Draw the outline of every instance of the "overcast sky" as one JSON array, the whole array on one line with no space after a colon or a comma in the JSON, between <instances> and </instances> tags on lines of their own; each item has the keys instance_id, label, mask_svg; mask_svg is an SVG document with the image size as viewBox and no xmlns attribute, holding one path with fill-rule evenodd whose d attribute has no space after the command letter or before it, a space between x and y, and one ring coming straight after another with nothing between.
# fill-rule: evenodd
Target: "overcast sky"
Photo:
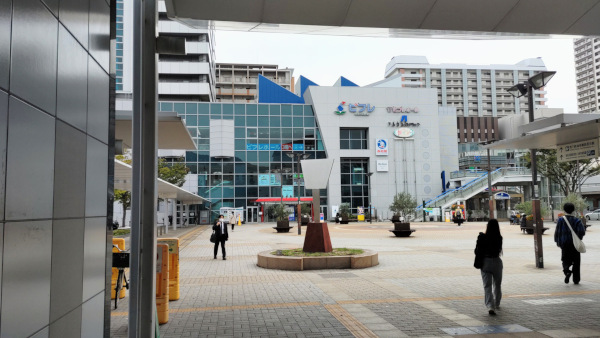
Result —
<instances>
[{"instance_id":1,"label":"overcast sky","mask_svg":"<svg viewBox=\"0 0 600 338\"><path fill-rule=\"evenodd\" d=\"M304 76L320 85L331 86L342 75L361 86L384 79L385 67L392 57L398 55L425 55L431 64L448 63L485 64L514 64L526 58L541 57L549 70L558 71L547 87L548 95L548 106L552 108L563 108L566 113L577 113L573 46L573 41L567 38L527 40L489 40L485 41L469 40L343 37L310 35L216 31L216 62L277 64L282 68L288 67L294 69L294 77Z\"/></svg>"}]
</instances>

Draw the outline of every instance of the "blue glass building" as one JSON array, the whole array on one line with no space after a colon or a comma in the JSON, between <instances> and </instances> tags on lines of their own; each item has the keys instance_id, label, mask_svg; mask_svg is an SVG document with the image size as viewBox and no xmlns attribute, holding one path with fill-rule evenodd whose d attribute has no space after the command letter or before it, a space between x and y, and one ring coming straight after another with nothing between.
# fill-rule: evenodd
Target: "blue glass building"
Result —
<instances>
[{"instance_id":1,"label":"blue glass building","mask_svg":"<svg viewBox=\"0 0 600 338\"><path fill-rule=\"evenodd\" d=\"M265 204L283 202L292 205L296 203L298 195L298 188L295 184L293 174L298 173L298 169L286 152L301 152L309 155L308 159L318 159L327 157L311 104L256 104L159 102L160 111L175 112L184 119L188 129L197 146L197 151L187 151L185 161L190 173L197 176L197 194L211 200L211 205L198 206L202 209L210 208L215 215L221 207L244 207L247 211L247 221L260 221L259 214L263 211L264 221L271 220L266 212ZM234 157L219 158L211 157L210 150L210 120L233 120L234 127L230 134L234 141ZM311 191L305 191L301 179L299 184L300 197L311 197ZM327 206L327 189L322 189L321 194L321 205Z\"/></svg>"}]
</instances>

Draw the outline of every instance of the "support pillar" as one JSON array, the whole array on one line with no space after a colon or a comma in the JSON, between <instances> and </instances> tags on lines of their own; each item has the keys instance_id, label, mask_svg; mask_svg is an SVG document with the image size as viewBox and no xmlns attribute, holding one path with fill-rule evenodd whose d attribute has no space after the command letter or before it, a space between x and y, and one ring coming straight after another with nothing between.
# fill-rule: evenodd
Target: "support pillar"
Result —
<instances>
[{"instance_id":1,"label":"support pillar","mask_svg":"<svg viewBox=\"0 0 600 338\"><path fill-rule=\"evenodd\" d=\"M156 186L157 164L157 122L156 109L157 95L156 50L157 0L134 0L133 15L133 116L132 211L131 250L129 323L128 334L130 338L155 337L156 256L156 212L157 190Z\"/></svg>"},{"instance_id":2,"label":"support pillar","mask_svg":"<svg viewBox=\"0 0 600 338\"><path fill-rule=\"evenodd\" d=\"M320 189L312 189L313 205L313 222L318 223L320 223Z\"/></svg>"}]
</instances>

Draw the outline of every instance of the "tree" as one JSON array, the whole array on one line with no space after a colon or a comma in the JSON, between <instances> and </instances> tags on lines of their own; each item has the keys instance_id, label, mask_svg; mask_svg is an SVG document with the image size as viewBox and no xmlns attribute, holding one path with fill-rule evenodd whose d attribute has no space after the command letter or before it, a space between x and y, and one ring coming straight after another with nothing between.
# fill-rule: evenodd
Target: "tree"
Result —
<instances>
[{"instance_id":1,"label":"tree","mask_svg":"<svg viewBox=\"0 0 600 338\"><path fill-rule=\"evenodd\" d=\"M541 149L537 151L537 167L540 173L559 185L564 195L567 196L572 192L576 192L581 184L582 184L590 177L595 176L600 174L600 163L597 159L593 159L564 162L558 162L556 150ZM531 166L531 162L530 153L526 153L524 157L529 169Z\"/></svg>"},{"instance_id":2,"label":"tree","mask_svg":"<svg viewBox=\"0 0 600 338\"><path fill-rule=\"evenodd\" d=\"M408 221L409 216L415 213L417 205L416 199L411 196L409 192L402 192L395 195L392 204L388 207L396 216L402 216Z\"/></svg>"},{"instance_id":3,"label":"tree","mask_svg":"<svg viewBox=\"0 0 600 338\"><path fill-rule=\"evenodd\" d=\"M130 207L131 203L131 192L123 190L115 189L114 193L114 197L115 201L117 201L122 204L123 210L122 224L123 228L125 226L126 218L126 210Z\"/></svg>"},{"instance_id":4,"label":"tree","mask_svg":"<svg viewBox=\"0 0 600 338\"><path fill-rule=\"evenodd\" d=\"M568 203L572 203L575 207L575 215L582 219L584 219L584 211L587 207L588 205L586 201L582 196L577 193L571 193L563 200L563 204Z\"/></svg>"},{"instance_id":5,"label":"tree","mask_svg":"<svg viewBox=\"0 0 600 338\"><path fill-rule=\"evenodd\" d=\"M180 187L185 183L185 177L189 171L189 168L185 166L184 159L180 157L176 162L168 163L161 157L158 162L158 177L163 180Z\"/></svg>"},{"instance_id":6,"label":"tree","mask_svg":"<svg viewBox=\"0 0 600 338\"><path fill-rule=\"evenodd\" d=\"M280 203L281 204L276 204L270 207L272 215L275 217L277 221L284 221L288 220L289 213L286 206L285 205Z\"/></svg>"},{"instance_id":7,"label":"tree","mask_svg":"<svg viewBox=\"0 0 600 338\"><path fill-rule=\"evenodd\" d=\"M351 213L350 206L348 203L342 203L339 207L338 211L342 217L349 217Z\"/></svg>"},{"instance_id":8,"label":"tree","mask_svg":"<svg viewBox=\"0 0 600 338\"><path fill-rule=\"evenodd\" d=\"M515 210L517 210L521 213L530 216L533 214L533 206L531 201L526 201L515 205ZM545 205L541 204L541 214L542 216L547 215L549 214L549 210Z\"/></svg>"},{"instance_id":9,"label":"tree","mask_svg":"<svg viewBox=\"0 0 600 338\"><path fill-rule=\"evenodd\" d=\"M168 163L163 158L159 158L157 167L158 171L157 173L157 177L165 181L180 187L185 183L185 177L189 171L189 168L186 167L184 161L184 157L179 157L176 162ZM132 160L128 153L125 155L116 155L115 158L120 161L132 165Z\"/></svg>"}]
</instances>

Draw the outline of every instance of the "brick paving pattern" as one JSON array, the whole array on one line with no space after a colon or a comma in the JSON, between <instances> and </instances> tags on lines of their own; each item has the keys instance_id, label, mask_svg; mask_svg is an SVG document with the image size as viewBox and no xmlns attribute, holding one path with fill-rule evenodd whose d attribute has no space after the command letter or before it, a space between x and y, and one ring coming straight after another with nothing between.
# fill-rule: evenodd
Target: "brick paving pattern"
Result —
<instances>
[{"instance_id":1,"label":"brick paving pattern","mask_svg":"<svg viewBox=\"0 0 600 338\"><path fill-rule=\"evenodd\" d=\"M503 300L497 316L489 316L483 303L483 290L479 271L473 268L473 251L477 234L484 229L484 223L466 223L460 227L443 223L411 223L417 231L410 238L396 238L387 231L392 228L391 223L357 223L348 225L328 224L334 247L364 248L378 251L380 265L369 269L302 271L297 272L262 269L256 266L258 252L262 251L302 247L304 238L296 233L278 234L271 228L273 224L245 224L232 231L227 245L227 260L213 259L213 246L208 239L211 233L206 226L177 230L164 237L180 237L182 245L180 253L180 300L169 302L170 314L169 323L160 326L161 337L495 337L600 337L600 224L592 225L584 239L588 252L582 255L582 280L580 285L564 284L560 262L560 251L553 242L553 223L545 224L551 229L543 236L545 269L534 268L533 236L522 234L517 226L501 225L504 241L504 255ZM111 337L127 337L127 296L111 315Z\"/></svg>"}]
</instances>

